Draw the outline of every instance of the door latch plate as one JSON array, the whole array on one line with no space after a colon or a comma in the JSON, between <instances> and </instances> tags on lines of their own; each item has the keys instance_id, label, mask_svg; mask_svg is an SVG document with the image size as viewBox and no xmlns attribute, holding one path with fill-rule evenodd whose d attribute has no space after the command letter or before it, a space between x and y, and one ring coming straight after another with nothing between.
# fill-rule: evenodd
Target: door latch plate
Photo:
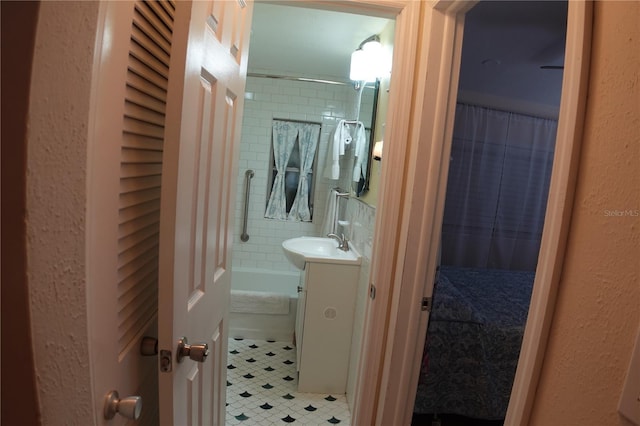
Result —
<instances>
[{"instance_id":1,"label":"door latch plate","mask_svg":"<svg viewBox=\"0 0 640 426\"><path fill-rule=\"evenodd\" d=\"M432 303L432 298L430 297L423 297L422 299L421 306L421 310L424 311L431 311Z\"/></svg>"},{"instance_id":2,"label":"door latch plate","mask_svg":"<svg viewBox=\"0 0 640 426\"><path fill-rule=\"evenodd\" d=\"M171 372L172 370L172 352L169 350L160 350L160 371L163 372Z\"/></svg>"}]
</instances>

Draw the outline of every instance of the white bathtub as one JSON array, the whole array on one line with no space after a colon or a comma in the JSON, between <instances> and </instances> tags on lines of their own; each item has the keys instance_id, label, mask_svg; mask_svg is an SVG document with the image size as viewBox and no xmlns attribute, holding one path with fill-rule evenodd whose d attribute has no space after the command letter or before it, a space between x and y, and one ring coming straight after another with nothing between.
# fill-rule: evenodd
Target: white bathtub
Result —
<instances>
[{"instance_id":1,"label":"white bathtub","mask_svg":"<svg viewBox=\"0 0 640 426\"><path fill-rule=\"evenodd\" d=\"M232 276L231 291L236 290L269 292L289 296L289 314L252 314L231 312L229 322L229 333L230 337L261 340L292 341L295 325L295 320L297 305L297 288L300 276L298 272L280 271L273 271L262 269L240 268L232 268Z\"/></svg>"}]
</instances>

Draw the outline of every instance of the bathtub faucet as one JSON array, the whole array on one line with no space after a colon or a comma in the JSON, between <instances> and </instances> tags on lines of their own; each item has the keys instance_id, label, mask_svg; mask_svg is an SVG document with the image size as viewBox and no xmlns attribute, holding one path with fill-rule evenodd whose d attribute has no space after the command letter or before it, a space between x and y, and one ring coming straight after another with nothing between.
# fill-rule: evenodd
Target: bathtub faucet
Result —
<instances>
[{"instance_id":1,"label":"bathtub faucet","mask_svg":"<svg viewBox=\"0 0 640 426\"><path fill-rule=\"evenodd\" d=\"M334 238L338 243L338 249L345 251L349 251L349 248L348 240L343 233L341 236L337 236L339 235L332 233L327 234L328 239L329 238Z\"/></svg>"}]
</instances>

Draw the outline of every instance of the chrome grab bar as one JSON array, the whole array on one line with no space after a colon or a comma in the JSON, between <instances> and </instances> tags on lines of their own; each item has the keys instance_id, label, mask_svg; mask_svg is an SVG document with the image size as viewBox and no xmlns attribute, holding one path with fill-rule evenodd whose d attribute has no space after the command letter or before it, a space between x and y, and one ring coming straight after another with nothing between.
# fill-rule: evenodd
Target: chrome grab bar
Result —
<instances>
[{"instance_id":1,"label":"chrome grab bar","mask_svg":"<svg viewBox=\"0 0 640 426\"><path fill-rule=\"evenodd\" d=\"M246 242L249 240L249 236L247 232L248 213L249 207L249 201L251 180L254 175L254 170L248 169L245 173L245 194L244 207L243 226L242 233L240 237L242 242Z\"/></svg>"}]
</instances>

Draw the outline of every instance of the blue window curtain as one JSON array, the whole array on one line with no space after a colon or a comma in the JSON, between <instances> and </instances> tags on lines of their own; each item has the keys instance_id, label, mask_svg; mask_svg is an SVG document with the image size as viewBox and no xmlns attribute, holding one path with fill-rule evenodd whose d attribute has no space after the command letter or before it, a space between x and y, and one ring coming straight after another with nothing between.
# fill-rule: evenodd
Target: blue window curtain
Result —
<instances>
[{"instance_id":1,"label":"blue window curtain","mask_svg":"<svg viewBox=\"0 0 640 426\"><path fill-rule=\"evenodd\" d=\"M298 137L300 156L300 171L297 192L288 217L289 220L300 221L311 221L311 213L309 207L309 175L312 171L313 162L314 160L320 132L320 126L315 124L298 123Z\"/></svg>"},{"instance_id":2,"label":"blue window curtain","mask_svg":"<svg viewBox=\"0 0 640 426\"><path fill-rule=\"evenodd\" d=\"M298 128L294 123L283 121L274 120L272 126L272 138L275 166L277 171L265 213L265 218L270 218L283 220L287 220L285 186L285 175L290 156L298 136Z\"/></svg>"},{"instance_id":3,"label":"blue window curtain","mask_svg":"<svg viewBox=\"0 0 640 426\"><path fill-rule=\"evenodd\" d=\"M556 137L557 121L474 106L457 104L442 231L442 264L467 267L524 270L535 270L543 227Z\"/></svg>"}]
</instances>

